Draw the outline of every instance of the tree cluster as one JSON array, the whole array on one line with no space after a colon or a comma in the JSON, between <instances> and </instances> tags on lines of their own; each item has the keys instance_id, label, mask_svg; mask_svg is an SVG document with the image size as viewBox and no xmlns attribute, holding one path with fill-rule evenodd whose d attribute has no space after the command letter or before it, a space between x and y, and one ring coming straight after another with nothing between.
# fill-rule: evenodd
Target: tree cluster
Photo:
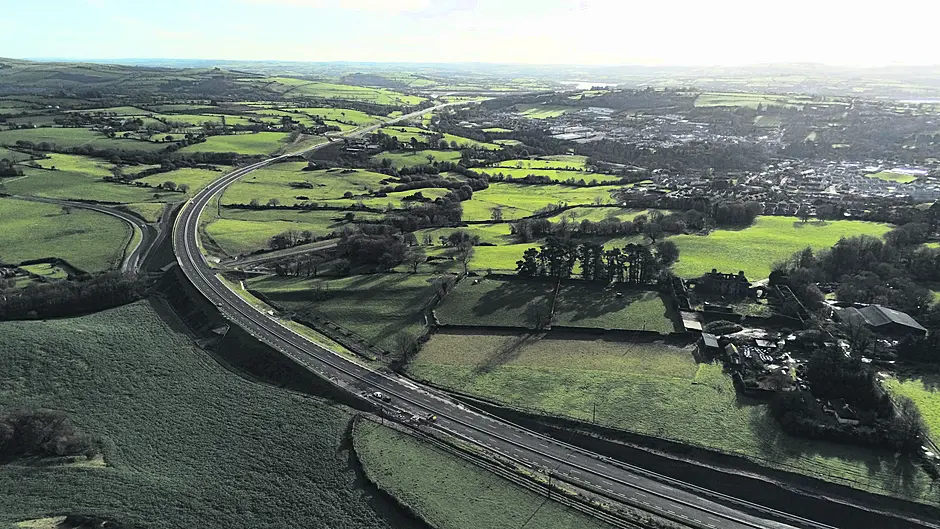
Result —
<instances>
[{"instance_id":1,"label":"tree cluster","mask_svg":"<svg viewBox=\"0 0 940 529\"><path fill-rule=\"evenodd\" d=\"M0 416L0 461L4 462L23 457L35 456L42 457L55 457L84 455L90 458L99 453L99 442L95 437L82 433L64 412L39 408L38 410L19 410Z\"/></svg>"},{"instance_id":2,"label":"tree cluster","mask_svg":"<svg viewBox=\"0 0 940 529\"><path fill-rule=\"evenodd\" d=\"M519 276L565 279L571 278L576 264L580 264L582 279L607 283L613 282L640 285L653 283L660 278L660 273L670 266L678 257L678 250L672 242L660 243L655 254L647 247L642 245L630 244L623 248L606 249L600 244L594 243L576 244L569 240L549 237L545 244L538 248L530 248L525 251L521 260L517 261L517 272Z\"/></svg>"},{"instance_id":3,"label":"tree cluster","mask_svg":"<svg viewBox=\"0 0 940 529\"><path fill-rule=\"evenodd\" d=\"M81 315L108 309L136 301L144 296L146 290L142 281L135 277L113 272L95 276L82 280L72 280L41 284L32 284L22 288L4 290L0 291L0 320L8 320L67 317Z\"/></svg>"}]
</instances>

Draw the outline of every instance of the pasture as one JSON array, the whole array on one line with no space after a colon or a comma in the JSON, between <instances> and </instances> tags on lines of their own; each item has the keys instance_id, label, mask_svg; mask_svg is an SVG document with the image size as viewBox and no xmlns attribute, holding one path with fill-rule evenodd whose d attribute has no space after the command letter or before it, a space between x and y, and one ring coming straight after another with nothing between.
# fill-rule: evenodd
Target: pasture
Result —
<instances>
[{"instance_id":1,"label":"pasture","mask_svg":"<svg viewBox=\"0 0 940 529\"><path fill-rule=\"evenodd\" d=\"M658 293L632 289L625 285L599 285L595 283L576 281L564 282L559 292L555 305L554 325L658 332L662 334L667 334L677 331L675 321L677 317Z\"/></svg>"},{"instance_id":2,"label":"pasture","mask_svg":"<svg viewBox=\"0 0 940 529\"><path fill-rule=\"evenodd\" d=\"M212 152L226 153L231 152L246 155L266 155L274 153L286 146L288 134L280 132L261 132L257 133L211 136L204 142L191 145L183 148L178 152L185 153Z\"/></svg>"},{"instance_id":3,"label":"pasture","mask_svg":"<svg viewBox=\"0 0 940 529\"><path fill-rule=\"evenodd\" d=\"M0 224L3 228L0 232L0 260L9 263L17 263L27 260L55 257L66 261L80 270L91 273L109 270L119 264L132 232L130 227L117 218L88 210L73 208L70 214L63 213L61 206L0 197Z\"/></svg>"},{"instance_id":4,"label":"pasture","mask_svg":"<svg viewBox=\"0 0 940 529\"><path fill-rule=\"evenodd\" d=\"M302 232L309 231L316 237L324 237L330 235L334 230L330 226L334 225L335 212L327 212L321 213L311 212L300 220L242 220L230 218L219 218L212 220L203 228L204 232L215 244L222 251L229 256L235 256L269 248L269 242L273 236L290 231ZM207 209L208 215L211 210ZM212 216L215 211L211 211Z\"/></svg>"},{"instance_id":5,"label":"pasture","mask_svg":"<svg viewBox=\"0 0 940 529\"><path fill-rule=\"evenodd\" d=\"M529 159L523 159L509 160L498 163L495 167L506 168L529 169L559 169L586 170L586 165L587 157L578 155L555 155Z\"/></svg>"},{"instance_id":6,"label":"pasture","mask_svg":"<svg viewBox=\"0 0 940 529\"><path fill-rule=\"evenodd\" d=\"M550 529L601 529L609 526L590 517L551 501L546 502L543 496L513 484L483 469L420 440L387 427L368 421L359 421L353 433L353 445L367 476L382 489L410 507L432 527L454 529L498 529L527 526Z\"/></svg>"},{"instance_id":7,"label":"pasture","mask_svg":"<svg viewBox=\"0 0 940 529\"><path fill-rule=\"evenodd\" d=\"M684 347L663 342L621 342L596 339L547 339L534 334L441 332L433 335L406 369L414 378L541 413L565 415L589 422L595 417L599 424L716 450L752 459L760 464L919 501L932 501L928 476L917 466L896 461L893 454L846 445L791 438L782 432L763 403L738 396L731 381L719 365L695 364L691 344Z\"/></svg>"},{"instance_id":8,"label":"pasture","mask_svg":"<svg viewBox=\"0 0 940 529\"><path fill-rule=\"evenodd\" d=\"M318 98L368 102L380 105L392 106L403 105L415 105L422 102L425 98L405 94L382 88L371 88L359 86L307 81L281 77L277 77L264 80L276 84L268 85L268 89L280 89L282 98Z\"/></svg>"},{"instance_id":9,"label":"pasture","mask_svg":"<svg viewBox=\"0 0 940 529\"><path fill-rule=\"evenodd\" d=\"M533 312L538 310L547 315L551 305L551 297L555 284L549 281L517 281L482 278L463 280L445 297L435 310L438 321L442 324L529 327L535 327Z\"/></svg>"},{"instance_id":10,"label":"pasture","mask_svg":"<svg viewBox=\"0 0 940 529\"><path fill-rule=\"evenodd\" d=\"M685 278L697 277L716 268L720 271L736 273L743 270L748 278L753 281L768 277L773 264L786 259L796 252L808 247L819 250L833 246L840 238L864 235L880 237L891 229L891 225L859 221L832 221L803 223L794 217L758 217L752 226L738 230L715 230L706 236L692 235L681 235L668 238L679 246L680 254L679 260L674 267L674 273Z\"/></svg>"},{"instance_id":11,"label":"pasture","mask_svg":"<svg viewBox=\"0 0 940 529\"><path fill-rule=\"evenodd\" d=\"M33 142L34 144L47 143L55 150L66 149L85 146L99 149L154 152L164 150L169 144L121 138L109 138L105 134L85 128L59 128L46 127L42 128L9 130L0 131L0 145L14 146L18 140Z\"/></svg>"},{"instance_id":12,"label":"pasture","mask_svg":"<svg viewBox=\"0 0 940 529\"><path fill-rule=\"evenodd\" d=\"M228 188L223 195L221 204L248 204L255 198L263 204L276 197L284 206L310 201L322 201L332 199L341 199L347 191L356 196L373 192L383 187L382 181L391 178L386 175L358 169L333 169L310 171L304 171L305 163L301 162L278 163L255 171Z\"/></svg>"},{"instance_id":13,"label":"pasture","mask_svg":"<svg viewBox=\"0 0 940 529\"><path fill-rule=\"evenodd\" d=\"M575 187L555 185L528 185L497 182L490 184L488 188L474 193L471 200L463 202L463 220L468 221L491 220L493 207L502 207L504 220L512 220L532 215L535 211L552 204L565 203L569 205L603 203L612 202L611 193L620 188L617 186Z\"/></svg>"},{"instance_id":14,"label":"pasture","mask_svg":"<svg viewBox=\"0 0 940 529\"><path fill-rule=\"evenodd\" d=\"M889 378L884 383L885 387L893 394L906 396L914 402L920 411L926 425L928 434L934 443L940 444L940 376L924 374L924 375L905 376L901 378Z\"/></svg>"},{"instance_id":15,"label":"pasture","mask_svg":"<svg viewBox=\"0 0 940 529\"><path fill-rule=\"evenodd\" d=\"M311 279L264 277L249 280L246 285L250 291L259 292L276 304L307 318L319 314L336 323L355 332L370 342L396 353L397 338L400 333L406 334L413 340L421 333L423 324L422 308L433 296L436 290L434 283L436 276L421 274L379 274L356 276L338 279L315 278Z\"/></svg>"},{"instance_id":16,"label":"pasture","mask_svg":"<svg viewBox=\"0 0 940 529\"><path fill-rule=\"evenodd\" d=\"M865 175L870 178L876 178L881 180L903 184L907 184L915 181L919 178L913 175L888 171L882 171L880 172Z\"/></svg>"},{"instance_id":17,"label":"pasture","mask_svg":"<svg viewBox=\"0 0 940 529\"><path fill-rule=\"evenodd\" d=\"M621 180L619 176L587 172L580 170L546 169L524 169L505 167L493 167L491 168L483 168L477 169L478 172L492 176L503 176L507 178L523 179L531 175L541 177L546 177L556 182L565 182L572 179L576 182L580 181L586 183L615 183Z\"/></svg>"},{"instance_id":18,"label":"pasture","mask_svg":"<svg viewBox=\"0 0 940 529\"><path fill-rule=\"evenodd\" d=\"M520 104L515 106L516 110L526 117L532 119L547 119L559 117L569 112L578 110L573 107L569 107L553 105L540 105Z\"/></svg>"},{"instance_id":19,"label":"pasture","mask_svg":"<svg viewBox=\"0 0 940 529\"><path fill-rule=\"evenodd\" d=\"M149 184L154 187L160 186L167 182L172 182L178 187L184 184L190 188L187 193L178 193L178 199L181 200L196 193L211 183L224 175L231 168L226 166L219 166L216 170L193 168L184 168L178 169L164 173L160 173L139 179L138 181ZM172 199L172 195L167 195L166 198Z\"/></svg>"},{"instance_id":20,"label":"pasture","mask_svg":"<svg viewBox=\"0 0 940 529\"><path fill-rule=\"evenodd\" d=\"M425 165L435 161L439 162L444 161L457 163L461 157L461 153L457 151L425 150L418 150L420 151L385 152L372 156L372 162L376 164L381 164L383 159L388 159L395 168L409 167Z\"/></svg>"},{"instance_id":21,"label":"pasture","mask_svg":"<svg viewBox=\"0 0 940 529\"><path fill-rule=\"evenodd\" d=\"M49 169L25 168L25 177L10 180L5 185L7 192L13 194L61 199L87 200L111 203L138 203L158 200L163 196L162 191L136 186L103 181L103 177L111 174L95 159L69 155L54 155L52 160L41 160L49 165ZM50 168L57 162L66 162L61 170L57 164L55 171Z\"/></svg>"},{"instance_id":22,"label":"pasture","mask_svg":"<svg viewBox=\"0 0 940 529\"><path fill-rule=\"evenodd\" d=\"M341 108L313 107L298 107L285 109L291 112L295 111L313 117L318 117L326 121L330 121L358 126L368 125L380 122L384 120L384 118L368 114L364 112L356 110Z\"/></svg>"},{"instance_id":23,"label":"pasture","mask_svg":"<svg viewBox=\"0 0 940 529\"><path fill-rule=\"evenodd\" d=\"M84 512L115 519L129 526L162 529L189 527L216 529L236 527L342 527L352 529L418 528L417 524L398 514L396 507L362 490L350 465L346 431L353 413L336 404L246 380L222 367L182 332L169 327L147 301L79 318L42 321L0 323L0 410L42 406L66 411L80 429L103 438L105 465L81 460L73 464L0 465L0 527L59 513Z\"/></svg>"}]
</instances>

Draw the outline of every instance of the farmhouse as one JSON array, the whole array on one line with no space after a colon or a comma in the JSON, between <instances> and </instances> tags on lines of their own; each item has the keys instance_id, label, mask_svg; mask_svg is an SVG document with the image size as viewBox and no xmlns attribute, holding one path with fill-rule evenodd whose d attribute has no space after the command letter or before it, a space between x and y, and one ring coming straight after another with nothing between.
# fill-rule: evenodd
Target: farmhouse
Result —
<instances>
[{"instance_id":1,"label":"farmhouse","mask_svg":"<svg viewBox=\"0 0 940 529\"><path fill-rule=\"evenodd\" d=\"M841 321L852 322L859 322L877 333L892 336L901 336L913 334L920 335L926 335L928 331L908 314L889 308L878 305L869 305L862 308L846 307L836 311L836 315Z\"/></svg>"},{"instance_id":2,"label":"farmhouse","mask_svg":"<svg viewBox=\"0 0 940 529\"><path fill-rule=\"evenodd\" d=\"M729 298L747 298L750 287L750 283L742 270L737 275L718 272L716 268L696 281L696 289Z\"/></svg>"}]
</instances>

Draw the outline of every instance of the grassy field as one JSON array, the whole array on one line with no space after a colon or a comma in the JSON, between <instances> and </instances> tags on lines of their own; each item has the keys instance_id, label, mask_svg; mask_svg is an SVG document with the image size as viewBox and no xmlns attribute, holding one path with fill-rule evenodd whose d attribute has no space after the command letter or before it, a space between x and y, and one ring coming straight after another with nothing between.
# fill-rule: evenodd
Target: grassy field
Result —
<instances>
[{"instance_id":1,"label":"grassy field","mask_svg":"<svg viewBox=\"0 0 940 529\"><path fill-rule=\"evenodd\" d=\"M905 396L914 401L921 413L928 430L929 435L934 442L940 445L940 376L934 375L920 375L912 377L906 377L902 380L891 378L885 381L886 388L892 393Z\"/></svg>"},{"instance_id":2,"label":"grassy field","mask_svg":"<svg viewBox=\"0 0 940 529\"><path fill-rule=\"evenodd\" d=\"M649 215L651 210L639 210L631 208L613 207L585 207L581 208L572 208L560 214L549 218L553 221L558 221L562 218L566 218L570 222L580 222L584 220L589 220L593 222L599 222L609 218L615 218L621 221L633 220L640 215Z\"/></svg>"},{"instance_id":3,"label":"grassy field","mask_svg":"<svg viewBox=\"0 0 940 529\"><path fill-rule=\"evenodd\" d=\"M702 93L696 99L694 105L698 107L713 107L717 106L740 107L746 107L756 109L759 104L765 107L772 106L801 107L806 104L813 103L812 98L808 96L797 96L736 92L727 93Z\"/></svg>"},{"instance_id":4,"label":"grassy field","mask_svg":"<svg viewBox=\"0 0 940 529\"><path fill-rule=\"evenodd\" d=\"M107 182L102 179L112 173L105 169L107 165L88 157L68 155L52 155L52 159L46 159L41 161L48 169L25 168L25 178L18 178L5 182L7 193L52 198L86 200L116 203L136 203L160 200L162 197L154 197L154 192L162 195L163 191L136 186ZM57 170L50 170L53 165Z\"/></svg>"},{"instance_id":5,"label":"grassy field","mask_svg":"<svg viewBox=\"0 0 940 529\"><path fill-rule=\"evenodd\" d=\"M354 431L354 446L367 475L381 488L409 507L436 529L501 529L513 527L588 529L610 527L595 519L551 501L546 502L546 498L515 485L472 464L413 437L372 422L360 421Z\"/></svg>"},{"instance_id":6,"label":"grassy field","mask_svg":"<svg viewBox=\"0 0 940 529\"><path fill-rule=\"evenodd\" d=\"M21 266L22 269L47 279L54 280L67 279L69 272L60 266L48 263L41 263L39 264Z\"/></svg>"},{"instance_id":7,"label":"grassy field","mask_svg":"<svg viewBox=\"0 0 940 529\"><path fill-rule=\"evenodd\" d=\"M574 107L570 107L550 105L529 105L521 104L514 107L525 117L535 119L545 119L559 117L569 112L576 110Z\"/></svg>"},{"instance_id":8,"label":"grassy field","mask_svg":"<svg viewBox=\"0 0 940 529\"><path fill-rule=\"evenodd\" d=\"M881 171L883 172L874 173L866 175L867 177L880 179L886 181L904 184L910 183L916 181L917 177L909 174L890 172L892 171Z\"/></svg>"},{"instance_id":9,"label":"grassy field","mask_svg":"<svg viewBox=\"0 0 940 529\"><path fill-rule=\"evenodd\" d=\"M517 159L500 162L496 167L507 168L530 169L569 169L582 170L586 169L586 165L587 157L578 155L554 155L550 156L545 156L533 159Z\"/></svg>"},{"instance_id":10,"label":"grassy field","mask_svg":"<svg viewBox=\"0 0 940 529\"><path fill-rule=\"evenodd\" d=\"M936 501L934 492L928 490L929 478L919 467L897 461L892 454L843 445L807 441L784 435L763 403L737 396L731 381L719 365L695 364L690 346L682 348L661 342L623 342L581 339L539 339L537 335L489 334L437 333L426 343L407 369L413 377L520 407L592 421L596 405L596 419L599 424L711 448L753 459L762 464L921 501Z\"/></svg>"},{"instance_id":11,"label":"grassy field","mask_svg":"<svg viewBox=\"0 0 940 529\"><path fill-rule=\"evenodd\" d=\"M594 181L598 183L612 183L620 181L621 177L619 176L573 170L549 169L522 169L502 166L500 167L484 168L477 170L481 173L493 176L503 175L507 178L511 178L522 179L530 175L550 178L552 181L563 182L573 178L576 182L582 180L586 183L590 183Z\"/></svg>"},{"instance_id":12,"label":"grassy field","mask_svg":"<svg viewBox=\"0 0 940 529\"><path fill-rule=\"evenodd\" d=\"M49 407L66 411L81 430L104 438L106 465L8 464L0 468L0 526L69 512L94 513L132 526L158 529L256 527L302 528L315 527L374 528L417 527L394 513L391 506L360 489L344 443L351 412L317 399L250 382L221 367L205 353L197 349L186 334L172 330L145 301L82 318L47 321L0 323L0 409L9 410L19 407Z\"/></svg>"},{"instance_id":13,"label":"grassy field","mask_svg":"<svg viewBox=\"0 0 940 529\"><path fill-rule=\"evenodd\" d=\"M491 220L492 209L498 206L502 207L504 220L510 220L528 216L538 210L551 204L564 203L571 204L594 204L596 200L606 204L612 202L611 194L619 186L576 187L549 185L527 185L496 182L491 184L487 189L475 192L471 200L462 203L463 209L463 220Z\"/></svg>"},{"instance_id":14,"label":"grassy field","mask_svg":"<svg viewBox=\"0 0 940 529\"><path fill-rule=\"evenodd\" d=\"M357 276L339 279L308 279L263 277L247 281L249 290L259 292L275 303L303 315L319 314L355 332L370 342L395 352L396 335L403 331L415 339L420 333L423 325L421 308L434 296L435 286L431 283L436 276L420 274L384 274ZM318 284L323 286L325 299L317 301L314 288Z\"/></svg>"},{"instance_id":15,"label":"grassy field","mask_svg":"<svg viewBox=\"0 0 940 529\"><path fill-rule=\"evenodd\" d=\"M183 148L179 152L184 153L207 152L233 152L246 155L265 155L273 153L286 146L287 133L277 132L258 132L260 133L216 136L209 137L205 142L192 145Z\"/></svg>"},{"instance_id":16,"label":"grassy field","mask_svg":"<svg viewBox=\"0 0 940 529\"><path fill-rule=\"evenodd\" d=\"M279 164L257 170L228 188L223 195L222 204L248 204L253 199L257 199L263 204L275 197L285 206L310 201L323 201L342 198L346 191L359 195L377 191L383 186L382 181L391 178L385 175L364 170L349 170L335 169L311 171L302 171L306 164L302 162L292 162ZM295 185L311 185L309 189L299 187Z\"/></svg>"},{"instance_id":17,"label":"grassy field","mask_svg":"<svg viewBox=\"0 0 940 529\"><path fill-rule=\"evenodd\" d=\"M796 217L758 217L753 226L740 230L716 230L707 236L683 235L669 238L679 246L680 257L674 268L675 273L682 277L698 277L714 268L727 273L736 273L742 270L751 281L765 278L769 275L772 265L807 247L822 249L832 247L840 238L862 235L881 236L891 229L890 225L858 221L833 221L801 223Z\"/></svg>"},{"instance_id":18,"label":"grassy field","mask_svg":"<svg viewBox=\"0 0 940 529\"><path fill-rule=\"evenodd\" d=\"M436 309L437 319L443 324L502 326L535 326L529 314L536 307L547 313L550 307L554 284L547 281L508 281L492 279L481 279L474 285L475 279L466 279L447 295Z\"/></svg>"},{"instance_id":19,"label":"grassy field","mask_svg":"<svg viewBox=\"0 0 940 529\"><path fill-rule=\"evenodd\" d=\"M157 222L160 218L166 206L164 203L157 202L155 203L146 203L126 204L123 208L135 213L148 222Z\"/></svg>"},{"instance_id":20,"label":"grassy field","mask_svg":"<svg viewBox=\"0 0 940 529\"><path fill-rule=\"evenodd\" d=\"M387 89L380 89L349 85L305 81L291 78L277 77L265 80L282 86L282 97L293 98L310 97L356 101L365 101L380 105L415 105L425 100L423 97L407 95ZM268 89L277 89L273 86L269 85Z\"/></svg>"},{"instance_id":21,"label":"grassy field","mask_svg":"<svg viewBox=\"0 0 940 529\"><path fill-rule=\"evenodd\" d=\"M482 129L483 132L490 133L510 133L514 131L511 129L502 128L498 127L490 127L492 128L488 128Z\"/></svg>"},{"instance_id":22,"label":"grassy field","mask_svg":"<svg viewBox=\"0 0 940 529\"><path fill-rule=\"evenodd\" d=\"M428 156L432 156L434 161L447 161L455 163L460 160L461 152L457 151L423 150L414 152L409 151L399 152L384 152L372 157L374 163L381 163L383 159L387 159L391 161L393 167L398 168L424 165L428 164Z\"/></svg>"},{"instance_id":23,"label":"grassy field","mask_svg":"<svg viewBox=\"0 0 940 529\"><path fill-rule=\"evenodd\" d=\"M389 136L395 137L402 142L410 142L412 138L420 142L427 142L427 138L431 131L415 127L393 125L388 127L383 127L380 131ZM498 144L482 142L451 134L443 133L443 140L450 144L454 142L461 148L475 148L491 150L497 150L501 148Z\"/></svg>"},{"instance_id":24,"label":"grassy field","mask_svg":"<svg viewBox=\"0 0 940 529\"><path fill-rule=\"evenodd\" d=\"M374 124L383 121L384 118L368 114L361 111L342 108L310 107L300 107L287 109L290 111L296 111L312 117L318 117L326 121L332 121L350 124L358 126Z\"/></svg>"},{"instance_id":25,"label":"grassy field","mask_svg":"<svg viewBox=\"0 0 940 529\"><path fill-rule=\"evenodd\" d=\"M160 151L167 147L169 143L158 143L120 138L111 139L102 133L83 128L55 128L48 127L42 128L10 130L0 131L0 145L13 145L19 140L29 141L38 144L42 142L50 143L59 149L63 149L82 146L88 146L100 149L114 149L130 151L145 151L149 152Z\"/></svg>"},{"instance_id":26,"label":"grassy field","mask_svg":"<svg viewBox=\"0 0 940 529\"><path fill-rule=\"evenodd\" d=\"M75 208L68 214L63 213L60 206L6 198L0 198L0 250L0 257L4 262L17 263L26 260L57 257L86 272L98 272L107 270L118 264L123 256L123 252L131 234L131 229L121 220L101 213Z\"/></svg>"},{"instance_id":27,"label":"grassy field","mask_svg":"<svg viewBox=\"0 0 940 529\"><path fill-rule=\"evenodd\" d=\"M650 331L668 334L675 331L674 316L667 308L661 296L655 292L639 291L620 285L604 286L586 282L576 282L572 281L562 285L556 301L554 324L568 326Z\"/></svg>"},{"instance_id":28,"label":"grassy field","mask_svg":"<svg viewBox=\"0 0 940 529\"><path fill-rule=\"evenodd\" d=\"M218 218L211 221L205 228L205 232L224 253L230 256L250 253L259 250L269 248L269 241L274 236L289 231L301 232L307 230L313 233L314 237L324 237L333 232L333 211L323 215L309 215L302 221L264 220L239 220L227 218Z\"/></svg>"},{"instance_id":29,"label":"grassy field","mask_svg":"<svg viewBox=\"0 0 940 529\"><path fill-rule=\"evenodd\" d=\"M177 186L186 185L190 187L187 193L179 193L178 196L180 200L193 195L214 181L220 178L232 168L225 166L220 166L215 170L192 168L183 168L165 173L161 173L139 179L138 181L148 183L152 186L157 187L169 181L175 183ZM168 195L167 198L172 198L172 195Z\"/></svg>"}]
</instances>

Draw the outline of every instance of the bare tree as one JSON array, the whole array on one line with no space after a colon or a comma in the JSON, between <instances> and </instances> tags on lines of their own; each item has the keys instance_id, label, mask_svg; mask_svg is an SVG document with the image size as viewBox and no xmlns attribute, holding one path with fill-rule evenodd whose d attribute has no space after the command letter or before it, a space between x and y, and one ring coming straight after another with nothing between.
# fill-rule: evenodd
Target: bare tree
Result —
<instances>
[{"instance_id":1,"label":"bare tree","mask_svg":"<svg viewBox=\"0 0 940 529\"><path fill-rule=\"evenodd\" d=\"M503 220L503 211L501 206L496 206L491 209L491 219L496 222L499 222Z\"/></svg>"},{"instance_id":2,"label":"bare tree","mask_svg":"<svg viewBox=\"0 0 940 529\"><path fill-rule=\"evenodd\" d=\"M417 273L418 267L427 260L427 255L424 249L420 247L410 247L405 255L404 262L412 269L412 273Z\"/></svg>"},{"instance_id":3,"label":"bare tree","mask_svg":"<svg viewBox=\"0 0 940 529\"><path fill-rule=\"evenodd\" d=\"M874 336L868 327L858 318L849 318L842 323L841 328L846 337L850 347L852 356L857 357L862 357L874 343Z\"/></svg>"},{"instance_id":4,"label":"bare tree","mask_svg":"<svg viewBox=\"0 0 940 529\"><path fill-rule=\"evenodd\" d=\"M548 307L542 305L530 305L526 312L526 318L529 324L535 329L539 330L543 329L549 325L551 320Z\"/></svg>"},{"instance_id":5,"label":"bare tree","mask_svg":"<svg viewBox=\"0 0 940 529\"><path fill-rule=\"evenodd\" d=\"M456 256L458 261L463 265L463 271L464 275L467 275L469 271L469 264L474 256L475 250L472 245L466 244L467 245L462 245L458 248Z\"/></svg>"},{"instance_id":6,"label":"bare tree","mask_svg":"<svg viewBox=\"0 0 940 529\"><path fill-rule=\"evenodd\" d=\"M416 339L408 331L401 331L394 337L395 350L394 352L398 354L403 361L407 361L415 351L416 347Z\"/></svg>"}]
</instances>

